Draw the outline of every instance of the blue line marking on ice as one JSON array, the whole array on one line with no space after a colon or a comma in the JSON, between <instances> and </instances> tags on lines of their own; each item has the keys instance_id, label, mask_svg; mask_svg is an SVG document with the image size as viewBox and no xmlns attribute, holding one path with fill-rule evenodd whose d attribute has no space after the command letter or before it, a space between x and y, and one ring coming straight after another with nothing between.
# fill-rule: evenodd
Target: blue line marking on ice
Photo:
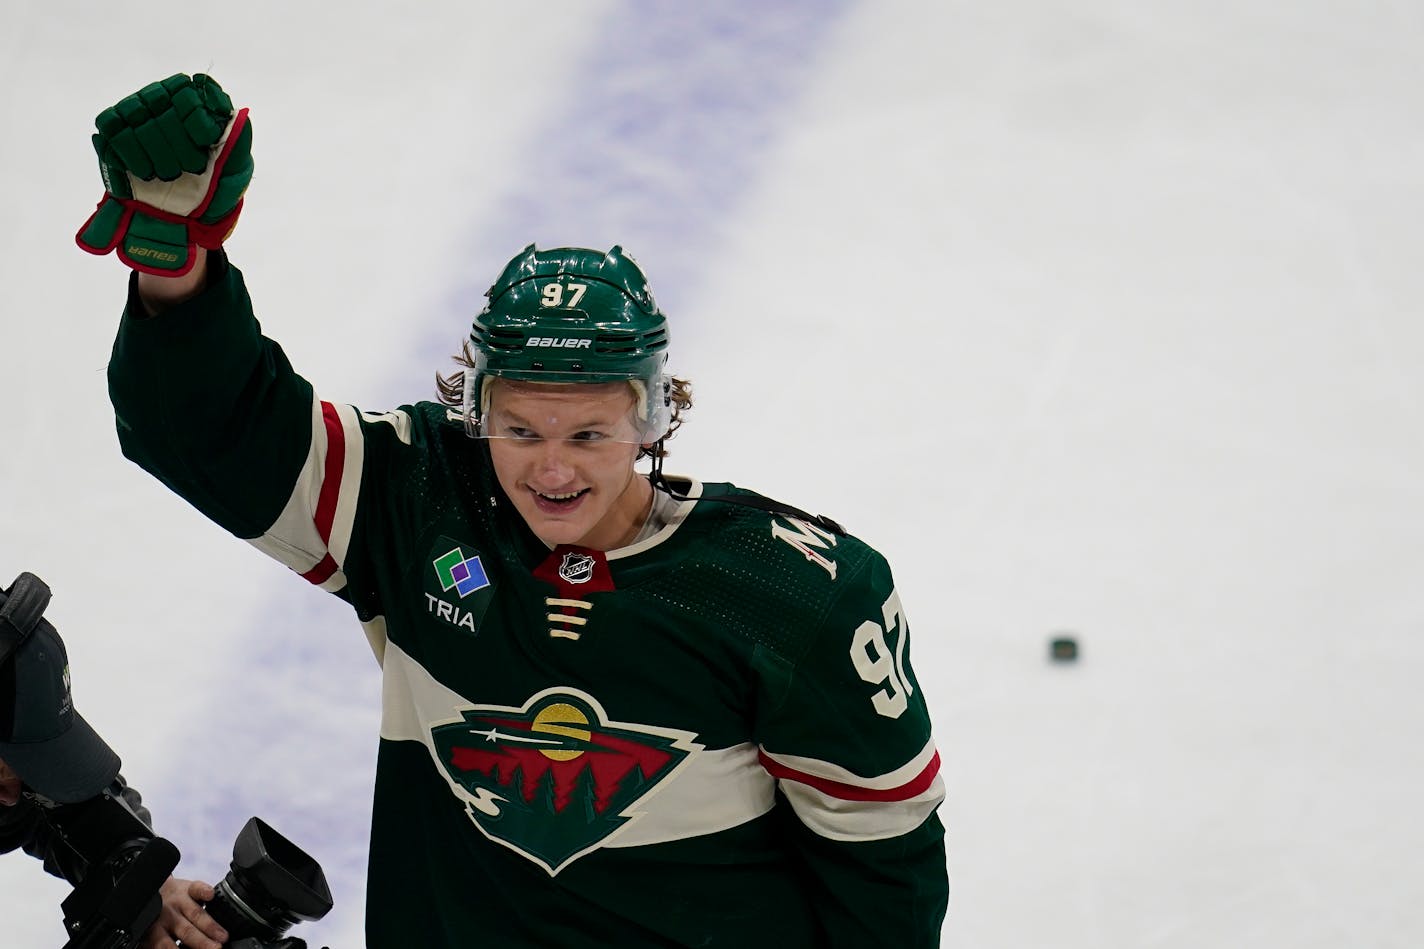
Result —
<instances>
[{"instance_id":1,"label":"blue line marking on ice","mask_svg":"<svg viewBox=\"0 0 1424 949\"><path fill-rule=\"evenodd\" d=\"M793 121L799 94L816 67L818 53L836 20L854 5L848 0L738 0L714 4L670 4L656 0L635 0L617 9L569 82L564 106L544 123L525 146L521 184L475 225L467 273L459 275L451 305L453 320L432 325L419 351L425 365L445 366L463 326L479 308L482 295L505 262L528 243L606 248L617 242L646 266L663 309L676 314L699 287L708 255L736 223L738 210L782 124Z\"/></svg>"}]
</instances>

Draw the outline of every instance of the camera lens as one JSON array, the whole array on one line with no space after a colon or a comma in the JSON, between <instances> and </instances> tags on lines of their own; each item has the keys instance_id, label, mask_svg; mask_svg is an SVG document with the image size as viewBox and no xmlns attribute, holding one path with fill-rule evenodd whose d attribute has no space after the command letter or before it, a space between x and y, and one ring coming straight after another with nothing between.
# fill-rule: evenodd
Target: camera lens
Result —
<instances>
[{"instance_id":1,"label":"camera lens","mask_svg":"<svg viewBox=\"0 0 1424 949\"><path fill-rule=\"evenodd\" d=\"M332 899L323 873L317 862L258 818L252 817L237 837L229 873L215 887L215 897L207 906L208 913L227 930L233 940L250 937L268 941L279 938L298 921L320 919L332 908Z\"/></svg>"}]
</instances>

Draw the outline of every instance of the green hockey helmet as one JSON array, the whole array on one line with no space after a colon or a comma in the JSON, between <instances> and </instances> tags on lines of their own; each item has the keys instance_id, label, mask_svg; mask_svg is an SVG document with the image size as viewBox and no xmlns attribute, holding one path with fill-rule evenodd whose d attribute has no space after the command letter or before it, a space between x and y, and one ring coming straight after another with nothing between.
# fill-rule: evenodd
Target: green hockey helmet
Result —
<instances>
[{"instance_id":1,"label":"green hockey helmet","mask_svg":"<svg viewBox=\"0 0 1424 949\"><path fill-rule=\"evenodd\" d=\"M643 271L618 245L605 252L582 248L556 248L539 252L532 243L508 263L486 295L488 302L474 320L470 337L474 368L465 372L463 407L467 428L476 436L487 401L487 381L492 377L547 383L581 383L630 382L641 397L638 412L646 439L652 441L666 433L670 411L670 381L664 373L668 343L667 321L655 302Z\"/></svg>"}]
</instances>

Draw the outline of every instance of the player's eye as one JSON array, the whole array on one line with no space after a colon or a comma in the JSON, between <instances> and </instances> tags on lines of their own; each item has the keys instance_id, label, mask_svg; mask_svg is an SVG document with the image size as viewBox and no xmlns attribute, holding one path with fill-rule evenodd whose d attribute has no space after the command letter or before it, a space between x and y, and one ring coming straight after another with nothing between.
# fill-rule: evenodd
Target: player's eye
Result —
<instances>
[{"instance_id":1,"label":"player's eye","mask_svg":"<svg viewBox=\"0 0 1424 949\"><path fill-rule=\"evenodd\" d=\"M605 433L593 430L582 430L571 436L571 441L582 442L591 442L602 441L608 437Z\"/></svg>"}]
</instances>

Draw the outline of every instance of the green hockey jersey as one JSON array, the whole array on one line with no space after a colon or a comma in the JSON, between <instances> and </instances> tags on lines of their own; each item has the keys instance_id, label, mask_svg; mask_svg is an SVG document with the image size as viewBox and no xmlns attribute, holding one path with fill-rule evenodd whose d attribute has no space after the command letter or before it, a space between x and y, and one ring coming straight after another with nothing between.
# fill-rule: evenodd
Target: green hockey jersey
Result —
<instances>
[{"instance_id":1,"label":"green hockey jersey","mask_svg":"<svg viewBox=\"0 0 1424 949\"><path fill-rule=\"evenodd\" d=\"M148 320L132 295L109 364L110 388L123 452L220 525L352 606L382 667L383 705L369 861L367 936L374 949L417 947L922 947L938 945L948 892L942 829L936 811L944 793L926 705L911 666L907 620L886 561L866 544L791 517L725 501L750 494L732 485L678 481L684 495L664 528L634 545L607 552L545 545L532 535L497 484L485 445L467 436L458 414L428 402L377 413L322 399L260 331L239 272L214 254L209 288L192 301Z\"/></svg>"}]
</instances>

